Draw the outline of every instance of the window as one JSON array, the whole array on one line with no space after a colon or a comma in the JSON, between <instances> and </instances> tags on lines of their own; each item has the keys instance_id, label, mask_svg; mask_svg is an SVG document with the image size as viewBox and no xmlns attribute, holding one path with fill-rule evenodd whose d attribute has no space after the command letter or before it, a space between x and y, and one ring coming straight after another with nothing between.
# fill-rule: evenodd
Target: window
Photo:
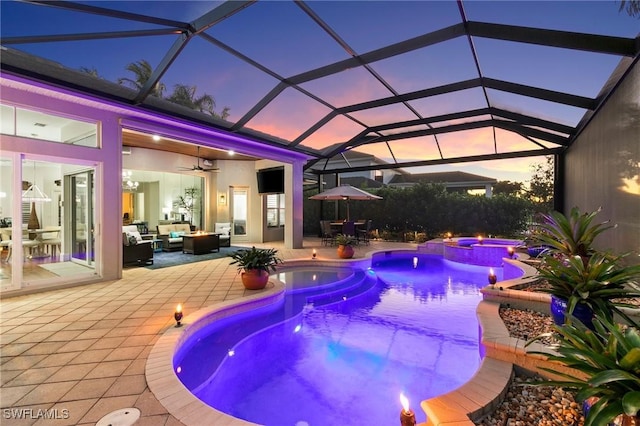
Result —
<instances>
[{"instance_id":1,"label":"window","mask_svg":"<svg viewBox=\"0 0 640 426\"><path fill-rule=\"evenodd\" d=\"M285 216L285 199L284 194L270 194L266 195L267 199L267 227L277 227L284 226Z\"/></svg>"},{"instance_id":2,"label":"window","mask_svg":"<svg viewBox=\"0 0 640 426\"><path fill-rule=\"evenodd\" d=\"M97 147L97 124L56 116L35 111L18 108L6 105L0 105L1 118L0 123L0 133L33 139L45 140L60 143L79 145L90 147Z\"/></svg>"}]
</instances>

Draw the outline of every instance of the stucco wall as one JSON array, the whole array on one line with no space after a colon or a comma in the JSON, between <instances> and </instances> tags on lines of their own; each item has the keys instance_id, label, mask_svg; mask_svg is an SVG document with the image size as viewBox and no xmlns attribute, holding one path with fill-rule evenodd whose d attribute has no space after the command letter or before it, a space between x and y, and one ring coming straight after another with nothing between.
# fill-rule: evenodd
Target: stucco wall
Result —
<instances>
[{"instance_id":1,"label":"stucco wall","mask_svg":"<svg viewBox=\"0 0 640 426\"><path fill-rule=\"evenodd\" d=\"M565 209L567 213L573 206L577 206L583 211L593 211L602 206L602 211L596 218L603 221L608 219L619 226L602 234L596 240L595 244L598 249L610 249L617 253L633 251L640 254L640 176L638 175L640 167L640 63L636 62L621 84L599 111L567 152L565 159ZM640 259L637 255L630 258L632 263L640 263Z\"/></svg>"}]
</instances>

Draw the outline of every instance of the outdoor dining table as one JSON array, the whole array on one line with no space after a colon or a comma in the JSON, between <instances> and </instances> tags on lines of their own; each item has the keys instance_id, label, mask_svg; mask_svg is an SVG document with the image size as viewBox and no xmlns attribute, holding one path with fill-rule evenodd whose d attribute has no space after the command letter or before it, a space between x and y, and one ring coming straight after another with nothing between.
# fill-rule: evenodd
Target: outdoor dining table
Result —
<instances>
[{"instance_id":1,"label":"outdoor dining table","mask_svg":"<svg viewBox=\"0 0 640 426\"><path fill-rule=\"evenodd\" d=\"M337 222L331 222L330 224L332 227L342 229L343 226L345 222L344 221L341 221ZM357 227L361 227L366 225L366 222L354 222L354 226Z\"/></svg>"},{"instance_id":2,"label":"outdoor dining table","mask_svg":"<svg viewBox=\"0 0 640 426\"><path fill-rule=\"evenodd\" d=\"M337 233L342 233L344 234L343 230L344 228L343 227L345 223L344 221L339 221L337 222L332 222L330 223L332 230L339 232ZM366 226L366 222L362 222L358 221L359 222L354 222L354 226L356 230L356 232L359 228L363 228Z\"/></svg>"}]
</instances>

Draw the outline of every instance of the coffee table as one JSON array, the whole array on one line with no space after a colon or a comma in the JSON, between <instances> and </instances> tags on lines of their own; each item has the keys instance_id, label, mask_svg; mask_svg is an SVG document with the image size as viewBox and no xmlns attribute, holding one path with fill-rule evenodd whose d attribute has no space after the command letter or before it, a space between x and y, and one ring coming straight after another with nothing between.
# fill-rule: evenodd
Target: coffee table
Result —
<instances>
[{"instance_id":1,"label":"coffee table","mask_svg":"<svg viewBox=\"0 0 640 426\"><path fill-rule=\"evenodd\" d=\"M190 253L196 255L208 253L215 250L219 251L220 247L219 242L219 234L213 233L200 233L198 234L191 234L183 235L183 253Z\"/></svg>"}]
</instances>

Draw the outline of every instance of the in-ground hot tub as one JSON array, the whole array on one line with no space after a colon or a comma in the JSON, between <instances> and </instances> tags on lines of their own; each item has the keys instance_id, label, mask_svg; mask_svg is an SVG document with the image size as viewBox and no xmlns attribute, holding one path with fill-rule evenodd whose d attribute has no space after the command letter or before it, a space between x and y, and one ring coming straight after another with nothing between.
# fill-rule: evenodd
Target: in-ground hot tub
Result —
<instances>
[{"instance_id":1,"label":"in-ground hot tub","mask_svg":"<svg viewBox=\"0 0 640 426\"><path fill-rule=\"evenodd\" d=\"M524 241L509 239L490 238L482 239L467 237L469 238L454 238L443 241L443 254L444 258L452 261L474 265L500 267L503 263L502 258L509 257L508 248L522 245Z\"/></svg>"}]
</instances>

